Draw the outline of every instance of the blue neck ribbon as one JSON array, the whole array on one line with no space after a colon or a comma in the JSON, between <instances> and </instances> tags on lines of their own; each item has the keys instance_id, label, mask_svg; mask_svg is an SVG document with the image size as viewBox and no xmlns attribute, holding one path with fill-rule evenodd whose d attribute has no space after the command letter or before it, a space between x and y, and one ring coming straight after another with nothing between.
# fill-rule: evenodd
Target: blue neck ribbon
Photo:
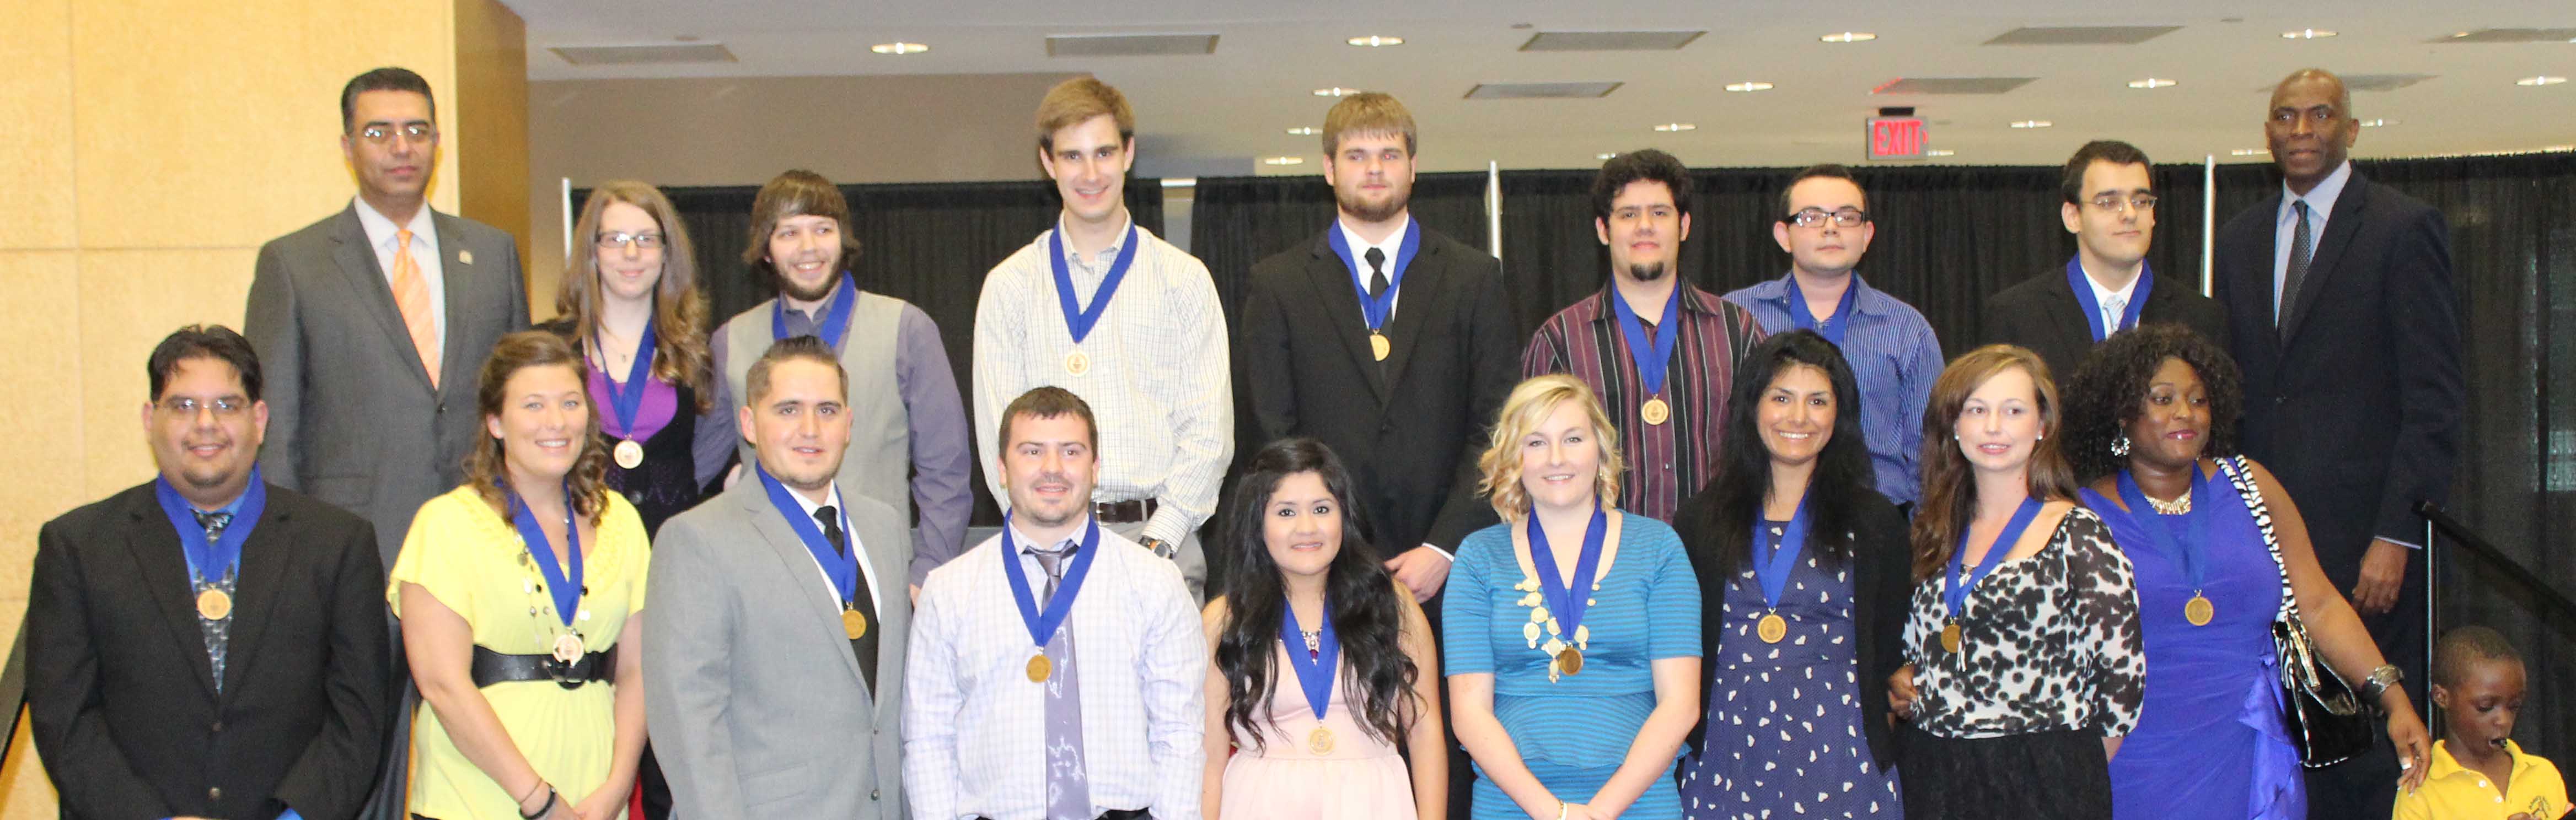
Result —
<instances>
[{"instance_id":1,"label":"blue neck ribbon","mask_svg":"<svg viewBox=\"0 0 2576 820\"><path fill-rule=\"evenodd\" d=\"M1988 548L1982 560L1975 566L1967 568L1967 576L1963 582L1961 575L1968 543L1967 527L1963 527L1948 570L1943 596L1947 616L1953 620L1962 618L1967 597L1973 588L2000 565L2043 506L2037 498L2026 498Z\"/></svg>"},{"instance_id":2,"label":"blue neck ribbon","mask_svg":"<svg viewBox=\"0 0 2576 820\"><path fill-rule=\"evenodd\" d=\"M614 422L615 428L603 431L623 439L632 435L650 370L656 343L655 319L648 317L625 381L608 380L607 390L611 414L606 421ZM594 345L605 357L606 349L594 331Z\"/></svg>"},{"instance_id":3,"label":"blue neck ribbon","mask_svg":"<svg viewBox=\"0 0 2576 820\"><path fill-rule=\"evenodd\" d=\"M565 511L564 526L568 543L566 561L559 563L554 554L550 542L530 507L514 492L509 493L513 522L550 588L557 615L568 628L573 624L583 590L585 569L568 477L564 482L563 499Z\"/></svg>"},{"instance_id":4,"label":"blue neck ribbon","mask_svg":"<svg viewBox=\"0 0 2576 820\"><path fill-rule=\"evenodd\" d=\"M784 518L833 584L838 598L845 603L855 601L858 585L861 581L856 544L851 544L846 552L835 548L821 529L817 520L805 512L786 486L758 465L754 464L756 474L761 481L771 504ZM845 539L848 532L846 510L837 510L843 516Z\"/></svg>"},{"instance_id":5,"label":"blue neck ribbon","mask_svg":"<svg viewBox=\"0 0 2576 820\"><path fill-rule=\"evenodd\" d=\"M1526 526L1533 564L1540 579L1540 591L1547 606L1558 622L1566 642L1571 642L1588 605L1589 593L1594 583L1606 536L1606 514L1596 499L1578 558L1574 576L1568 584L1560 577L1547 536L1536 515L1531 515Z\"/></svg>"},{"instance_id":6,"label":"blue neck ribbon","mask_svg":"<svg viewBox=\"0 0 2576 820\"><path fill-rule=\"evenodd\" d=\"M1083 341L1102 315L1131 266L1137 251L1137 229L1131 221L1117 256L1099 286L1089 307L1082 307L1077 302L1063 243L1063 229L1061 224L1049 234L1049 256L1053 280L1061 309L1073 341L1078 344Z\"/></svg>"},{"instance_id":7,"label":"blue neck ribbon","mask_svg":"<svg viewBox=\"0 0 2576 820\"><path fill-rule=\"evenodd\" d=\"M1017 548L1007 549L1000 559L1022 620L1036 646L1043 648L1066 619L1098 553L1099 527L1096 518L1087 520L1083 539L1063 579L1042 610L1037 605L1030 582L1019 558ZM1020 537L1012 527L1012 515L1005 515L1006 546Z\"/></svg>"},{"instance_id":8,"label":"blue neck ribbon","mask_svg":"<svg viewBox=\"0 0 2576 820\"><path fill-rule=\"evenodd\" d=\"M2070 258L2066 268L2070 288L2084 311L2094 342L2101 342L2111 333L2134 328L2139 323L2142 309L2153 289L2155 279L2147 262L2141 261L2139 277L2117 328L2105 328L2100 306L2090 282L2084 273L2079 256Z\"/></svg>"},{"instance_id":9,"label":"blue neck ribbon","mask_svg":"<svg viewBox=\"0 0 2576 820\"><path fill-rule=\"evenodd\" d=\"M1321 615L1319 651L1312 659L1303 652L1303 636L1292 606L1282 601L1281 639L1287 648L1291 666L1316 719L1320 722L1326 714L1337 668L1339 648L1328 597Z\"/></svg>"},{"instance_id":10,"label":"blue neck ribbon","mask_svg":"<svg viewBox=\"0 0 2576 820\"><path fill-rule=\"evenodd\" d=\"M1773 609L1778 607L1798 558L1809 535L1811 523L1809 506L1803 498L1784 530L1780 548L1767 560L1754 560L1753 565L1767 607ZM1757 520L1753 525L1754 533L1752 545L1761 545L1764 541L1766 522Z\"/></svg>"},{"instance_id":11,"label":"blue neck ribbon","mask_svg":"<svg viewBox=\"0 0 2576 820\"><path fill-rule=\"evenodd\" d=\"M205 528L197 522L192 507L166 478L156 478L154 482L156 500L175 529L191 572L195 579L202 581L217 581L234 572L240 563L242 547L264 513L266 490L260 467L253 466L238 508L219 538L211 543L206 537Z\"/></svg>"},{"instance_id":12,"label":"blue neck ribbon","mask_svg":"<svg viewBox=\"0 0 2576 820\"><path fill-rule=\"evenodd\" d=\"M1646 341L1641 321L1614 287L1609 296L1645 393L1650 396L1662 394L1670 361L1681 332L1677 322L1680 303L1685 294L1676 282L1674 291L1668 298L1657 327L1657 337L1650 347Z\"/></svg>"},{"instance_id":13,"label":"blue neck ribbon","mask_svg":"<svg viewBox=\"0 0 2576 820\"><path fill-rule=\"evenodd\" d=\"M1419 221L1408 218L1407 225L1391 269L1387 271L1390 284L1383 294L1373 297L1366 290L1365 279L1367 272L1355 258L1339 225L1328 231L1329 244L1354 275L1354 286L1361 304L1366 325L1372 332L1381 332L1409 264L1418 251L1421 230Z\"/></svg>"},{"instance_id":14,"label":"blue neck ribbon","mask_svg":"<svg viewBox=\"0 0 2576 820\"><path fill-rule=\"evenodd\" d=\"M853 274L844 270L829 300L831 305L818 324L815 334L831 349L838 351L849 325L857 296ZM787 298L783 295L773 300L773 341L782 340L789 337L786 327L785 304Z\"/></svg>"}]
</instances>

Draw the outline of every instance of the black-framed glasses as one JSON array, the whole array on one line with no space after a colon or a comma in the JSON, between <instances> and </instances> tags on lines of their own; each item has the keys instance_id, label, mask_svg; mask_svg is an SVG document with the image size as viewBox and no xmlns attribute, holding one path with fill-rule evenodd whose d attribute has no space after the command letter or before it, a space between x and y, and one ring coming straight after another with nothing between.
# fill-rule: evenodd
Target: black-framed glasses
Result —
<instances>
[{"instance_id":1,"label":"black-framed glasses","mask_svg":"<svg viewBox=\"0 0 2576 820\"><path fill-rule=\"evenodd\" d=\"M380 145L387 144L397 133L414 142L424 142L434 139L438 132L434 126L426 123L410 123L399 126L384 124L370 124L359 129L358 135L372 143Z\"/></svg>"},{"instance_id":2,"label":"black-framed glasses","mask_svg":"<svg viewBox=\"0 0 2576 820\"><path fill-rule=\"evenodd\" d=\"M165 412L191 418L197 415L201 410L210 409L219 417L234 417L248 408L249 401L238 397L222 397L207 401L185 396L172 396L157 402L156 406Z\"/></svg>"},{"instance_id":3,"label":"black-framed glasses","mask_svg":"<svg viewBox=\"0 0 2576 820\"><path fill-rule=\"evenodd\" d=\"M1848 207L1829 212L1819 208L1809 207L1790 215L1786 220L1798 226L1810 228L1821 227L1830 219L1834 225L1847 228L1859 226L1870 219L1865 211Z\"/></svg>"},{"instance_id":4,"label":"black-framed glasses","mask_svg":"<svg viewBox=\"0 0 2576 820\"><path fill-rule=\"evenodd\" d=\"M605 250L621 249L631 244L636 248L650 250L663 248L665 239L663 234L652 232L633 233L621 232L601 232L595 239L596 247Z\"/></svg>"},{"instance_id":5,"label":"black-framed glasses","mask_svg":"<svg viewBox=\"0 0 2576 820\"><path fill-rule=\"evenodd\" d=\"M2124 205L2142 213L2151 211L2159 200L2154 194L2138 193L2124 197L2115 193L2106 193L2093 198L2090 203L2098 209L2105 211L2116 211Z\"/></svg>"}]
</instances>

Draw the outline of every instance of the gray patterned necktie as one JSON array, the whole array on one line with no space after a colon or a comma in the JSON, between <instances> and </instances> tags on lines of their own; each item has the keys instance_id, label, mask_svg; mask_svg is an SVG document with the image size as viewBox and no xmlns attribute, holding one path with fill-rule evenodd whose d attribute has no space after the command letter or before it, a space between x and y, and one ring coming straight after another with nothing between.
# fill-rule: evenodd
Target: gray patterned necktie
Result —
<instances>
[{"instance_id":1,"label":"gray patterned necktie","mask_svg":"<svg viewBox=\"0 0 2576 820\"><path fill-rule=\"evenodd\" d=\"M220 620L208 619L200 615L199 620L216 688L220 693L224 678L230 616ZM219 541L233 517L233 512L210 512L191 510L198 524L204 528L205 536L209 544ZM193 578L194 591L201 594L209 590L219 590L229 597L235 593L237 577L231 569L227 567L219 578Z\"/></svg>"},{"instance_id":2,"label":"gray patterned necktie","mask_svg":"<svg viewBox=\"0 0 2576 820\"><path fill-rule=\"evenodd\" d=\"M1070 616L1043 649L1052 666L1052 673L1045 685L1047 690L1045 713L1046 814L1049 820L1089 820L1095 815L1089 802L1082 730L1081 705ZM1055 595L1076 544L1066 540L1046 549L1032 548L1028 550L1048 576L1041 607Z\"/></svg>"},{"instance_id":3,"label":"gray patterned necktie","mask_svg":"<svg viewBox=\"0 0 2576 820\"><path fill-rule=\"evenodd\" d=\"M2312 260L2311 238L2312 230L2309 218L2309 205L2303 199L2292 202L2297 218L2281 294L2276 310L2276 330L2281 333L2283 342L2287 341L2290 325L2288 320L2293 310L2297 296Z\"/></svg>"}]
</instances>

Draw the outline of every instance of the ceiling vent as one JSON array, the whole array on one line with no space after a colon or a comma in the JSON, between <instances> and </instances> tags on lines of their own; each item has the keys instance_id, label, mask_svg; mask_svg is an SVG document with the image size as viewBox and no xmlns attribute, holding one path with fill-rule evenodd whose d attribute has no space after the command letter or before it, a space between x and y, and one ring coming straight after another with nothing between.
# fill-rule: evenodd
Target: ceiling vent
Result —
<instances>
[{"instance_id":1,"label":"ceiling vent","mask_svg":"<svg viewBox=\"0 0 2576 820\"><path fill-rule=\"evenodd\" d=\"M1520 47L1521 51L1569 52L1574 51L1632 51L1677 50L1705 35L1705 30L1666 30L1662 31L1597 31L1541 32L1534 35Z\"/></svg>"},{"instance_id":2,"label":"ceiling vent","mask_svg":"<svg viewBox=\"0 0 2576 820\"><path fill-rule=\"evenodd\" d=\"M691 44L661 44L614 46L561 46L548 49L571 65L621 65L738 62L737 58L722 44L695 43Z\"/></svg>"},{"instance_id":3,"label":"ceiling vent","mask_svg":"<svg viewBox=\"0 0 2576 820\"><path fill-rule=\"evenodd\" d=\"M2348 90L2358 91L2385 92L2407 87L2437 77L2430 74L2358 74L2340 76ZM2261 90L2267 93L2273 90L2270 86Z\"/></svg>"},{"instance_id":4,"label":"ceiling vent","mask_svg":"<svg viewBox=\"0 0 2576 820\"><path fill-rule=\"evenodd\" d=\"M1544 82L1540 83L1479 83L1464 96L1467 100L1521 99L1583 99L1604 97L1621 86L1622 82Z\"/></svg>"},{"instance_id":5,"label":"ceiling vent","mask_svg":"<svg viewBox=\"0 0 2576 820\"><path fill-rule=\"evenodd\" d=\"M2428 42L2441 43L2525 43L2548 42L2576 42L2576 28L2497 28L2461 32L2434 38Z\"/></svg>"},{"instance_id":6,"label":"ceiling vent","mask_svg":"<svg viewBox=\"0 0 2576 820\"><path fill-rule=\"evenodd\" d=\"M2000 94L2012 91L2035 80L2029 77L1922 77L1896 79L1872 89L1872 94L1947 94L1951 95Z\"/></svg>"},{"instance_id":7,"label":"ceiling vent","mask_svg":"<svg viewBox=\"0 0 2576 820\"><path fill-rule=\"evenodd\" d=\"M1219 38L1217 34L1114 34L1110 35L1050 35L1045 39L1048 57L1190 56L1214 54Z\"/></svg>"},{"instance_id":8,"label":"ceiling vent","mask_svg":"<svg viewBox=\"0 0 2576 820\"><path fill-rule=\"evenodd\" d=\"M2140 43L2177 30L2180 26L2099 26L2095 27L2026 27L2014 29L1987 41L1983 45L2119 45Z\"/></svg>"}]
</instances>

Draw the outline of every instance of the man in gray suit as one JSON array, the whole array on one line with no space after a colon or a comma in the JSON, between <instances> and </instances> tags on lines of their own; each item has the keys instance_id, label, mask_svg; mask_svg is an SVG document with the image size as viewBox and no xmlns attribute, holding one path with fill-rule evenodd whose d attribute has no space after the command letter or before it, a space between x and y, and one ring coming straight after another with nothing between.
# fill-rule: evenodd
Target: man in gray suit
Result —
<instances>
[{"instance_id":1,"label":"man in gray suit","mask_svg":"<svg viewBox=\"0 0 2576 820\"><path fill-rule=\"evenodd\" d=\"M688 820L769 817L899 820L905 817L897 725L910 611L906 589L912 546L905 517L861 492L855 476L838 477L851 425L844 371L834 350L814 336L796 336L777 342L749 368L738 423L753 447L757 465L719 496L668 520L657 537L650 571L655 580L642 634L645 695L656 755L670 783L675 816Z\"/></svg>"},{"instance_id":2,"label":"man in gray suit","mask_svg":"<svg viewBox=\"0 0 2576 820\"><path fill-rule=\"evenodd\" d=\"M426 191L437 159L438 133L431 89L420 76L403 68L378 68L354 77L342 89L340 146L360 186L349 208L262 246L247 304L245 333L268 372L269 426L260 459L266 481L364 517L373 525L383 566L393 566L414 514L425 501L463 482L463 459L482 433L476 410L479 367L502 335L529 327L527 296L514 240L504 231L427 208ZM407 691L391 731L383 778L362 817L390 820L403 817L412 695L398 628L390 635L394 674Z\"/></svg>"}]
</instances>

